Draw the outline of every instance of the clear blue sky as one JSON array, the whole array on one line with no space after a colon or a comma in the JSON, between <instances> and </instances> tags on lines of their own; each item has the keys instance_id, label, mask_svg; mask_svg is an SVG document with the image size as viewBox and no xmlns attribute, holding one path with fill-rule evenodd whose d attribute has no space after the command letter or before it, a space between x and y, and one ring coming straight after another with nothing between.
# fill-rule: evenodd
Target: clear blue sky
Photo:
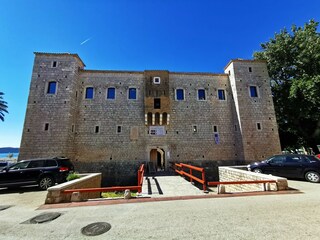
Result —
<instances>
[{"instance_id":1,"label":"clear blue sky","mask_svg":"<svg viewBox=\"0 0 320 240\"><path fill-rule=\"evenodd\" d=\"M34 57L33 52L63 52L78 53L86 65L86 69L142 70L149 69L163 69L171 71L210 72L221 73L230 59L237 58L251 59L254 51L260 50L260 43L267 41L286 26L289 30L292 24L300 26L311 19L320 20L320 1L274 0L267 1L233 0L226 1L176 0L99 0L56 0L52 1L40 0L0 0L0 91L5 93L4 98L8 102L9 112L5 117L5 122L0 122L0 147L19 147L20 143L25 114Z\"/></svg>"}]
</instances>

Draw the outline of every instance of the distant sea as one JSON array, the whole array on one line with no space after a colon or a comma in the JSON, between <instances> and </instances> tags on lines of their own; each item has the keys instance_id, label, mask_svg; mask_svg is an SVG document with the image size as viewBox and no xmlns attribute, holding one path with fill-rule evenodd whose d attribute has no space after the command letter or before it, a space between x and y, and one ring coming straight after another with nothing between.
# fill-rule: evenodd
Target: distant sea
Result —
<instances>
[{"instance_id":1,"label":"distant sea","mask_svg":"<svg viewBox=\"0 0 320 240\"><path fill-rule=\"evenodd\" d=\"M9 154L12 154L10 153L0 153L0 159L5 158L7 158ZM20 153L11 153L13 154L13 158L17 158L19 154Z\"/></svg>"}]
</instances>

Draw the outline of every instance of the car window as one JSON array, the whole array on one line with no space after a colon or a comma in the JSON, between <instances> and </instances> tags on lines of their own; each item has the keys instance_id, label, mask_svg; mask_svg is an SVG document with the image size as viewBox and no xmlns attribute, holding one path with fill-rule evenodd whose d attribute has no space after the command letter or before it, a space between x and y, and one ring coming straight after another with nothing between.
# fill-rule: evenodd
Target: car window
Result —
<instances>
[{"instance_id":1,"label":"car window","mask_svg":"<svg viewBox=\"0 0 320 240\"><path fill-rule=\"evenodd\" d=\"M42 160L38 160L36 161L31 161L28 166L27 168L35 168L44 167L44 162L46 161Z\"/></svg>"},{"instance_id":2,"label":"car window","mask_svg":"<svg viewBox=\"0 0 320 240\"><path fill-rule=\"evenodd\" d=\"M50 167L57 166L57 162L54 160L46 160L46 167Z\"/></svg>"},{"instance_id":3,"label":"car window","mask_svg":"<svg viewBox=\"0 0 320 240\"><path fill-rule=\"evenodd\" d=\"M72 167L73 166L70 160L66 159L57 159L57 162L59 163L59 167L60 166Z\"/></svg>"},{"instance_id":4,"label":"car window","mask_svg":"<svg viewBox=\"0 0 320 240\"><path fill-rule=\"evenodd\" d=\"M270 163L279 164L284 162L284 156L275 156L271 158L267 161Z\"/></svg>"},{"instance_id":5,"label":"car window","mask_svg":"<svg viewBox=\"0 0 320 240\"><path fill-rule=\"evenodd\" d=\"M299 156L286 156L285 158L285 162L288 163L302 163L304 160Z\"/></svg>"},{"instance_id":6,"label":"car window","mask_svg":"<svg viewBox=\"0 0 320 240\"><path fill-rule=\"evenodd\" d=\"M29 163L29 161L25 161L27 162L21 162L14 165L9 168L9 170L26 169L25 168L27 167Z\"/></svg>"},{"instance_id":7,"label":"car window","mask_svg":"<svg viewBox=\"0 0 320 240\"><path fill-rule=\"evenodd\" d=\"M318 161L320 160L313 156L304 156L304 157L307 162L314 161Z\"/></svg>"}]
</instances>

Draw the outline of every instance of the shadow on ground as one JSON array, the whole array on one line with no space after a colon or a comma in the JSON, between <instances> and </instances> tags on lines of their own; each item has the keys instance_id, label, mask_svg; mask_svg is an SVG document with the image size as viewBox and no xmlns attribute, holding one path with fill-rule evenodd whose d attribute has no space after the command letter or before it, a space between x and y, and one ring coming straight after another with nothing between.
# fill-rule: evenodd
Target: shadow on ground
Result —
<instances>
[{"instance_id":1,"label":"shadow on ground","mask_svg":"<svg viewBox=\"0 0 320 240\"><path fill-rule=\"evenodd\" d=\"M39 189L38 186L27 186L25 187L20 187L4 188L0 188L0 194L14 194L12 193L16 194L17 193L22 194L28 192L38 192L43 191Z\"/></svg>"}]
</instances>

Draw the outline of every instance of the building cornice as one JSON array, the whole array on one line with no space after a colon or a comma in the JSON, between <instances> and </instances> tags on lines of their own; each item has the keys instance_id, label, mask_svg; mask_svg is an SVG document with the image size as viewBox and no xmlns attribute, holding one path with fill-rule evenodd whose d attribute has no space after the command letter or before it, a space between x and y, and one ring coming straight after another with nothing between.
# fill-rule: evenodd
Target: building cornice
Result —
<instances>
[{"instance_id":1,"label":"building cornice","mask_svg":"<svg viewBox=\"0 0 320 240\"><path fill-rule=\"evenodd\" d=\"M82 60L79 56L78 54L66 53L55 53L39 52L34 52L35 55L39 55L52 56L71 56L77 58L83 66L84 67L86 66Z\"/></svg>"},{"instance_id":2,"label":"building cornice","mask_svg":"<svg viewBox=\"0 0 320 240\"><path fill-rule=\"evenodd\" d=\"M225 71L229 65L233 62L245 62L250 63L261 62L265 63L268 61L264 60L255 60L239 59L234 59L230 60L228 64L227 64L224 68Z\"/></svg>"},{"instance_id":3,"label":"building cornice","mask_svg":"<svg viewBox=\"0 0 320 240\"><path fill-rule=\"evenodd\" d=\"M120 70L95 70L81 69L80 71L84 73L102 73L100 74L109 73L119 73L126 74L124 73L131 74L143 74L146 72L168 72L169 76L170 74L179 75L193 75L212 76L228 76L228 74L221 73L221 74L216 73L202 72L170 72L166 70L152 70L138 71Z\"/></svg>"},{"instance_id":4,"label":"building cornice","mask_svg":"<svg viewBox=\"0 0 320 240\"><path fill-rule=\"evenodd\" d=\"M86 73L102 73L100 74L107 73L120 73L137 74L142 74L145 72L141 71L137 71L121 70L100 70L82 69L79 71Z\"/></svg>"}]
</instances>

